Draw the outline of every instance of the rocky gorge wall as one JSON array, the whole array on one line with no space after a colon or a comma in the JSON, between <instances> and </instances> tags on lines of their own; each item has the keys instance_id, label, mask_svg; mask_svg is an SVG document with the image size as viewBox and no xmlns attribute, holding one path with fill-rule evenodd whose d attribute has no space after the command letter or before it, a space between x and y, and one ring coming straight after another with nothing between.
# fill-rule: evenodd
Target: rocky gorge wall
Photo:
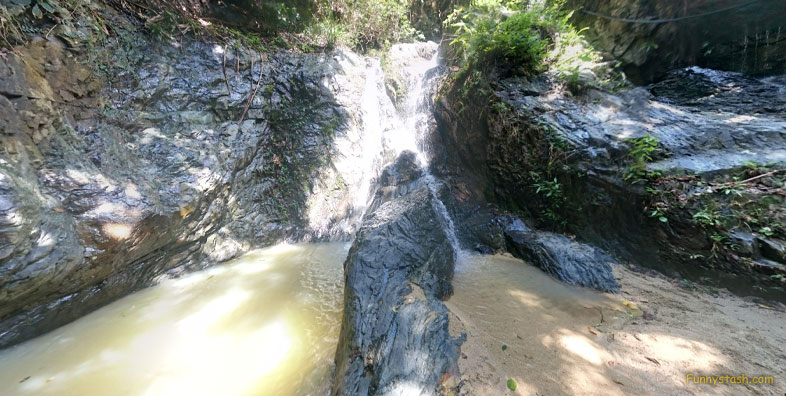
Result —
<instances>
[{"instance_id":1,"label":"rocky gorge wall","mask_svg":"<svg viewBox=\"0 0 786 396\"><path fill-rule=\"evenodd\" d=\"M662 78L669 70L692 65L721 70L742 72L755 75L786 74L786 3L779 0L725 0L717 1L697 0L675 1L640 0L605 1L580 1L572 0L565 3L565 9L574 10L572 21L579 26L588 28L586 35L595 46L623 64L623 69L631 80L638 83L647 83Z\"/></svg>"},{"instance_id":2,"label":"rocky gorge wall","mask_svg":"<svg viewBox=\"0 0 786 396\"><path fill-rule=\"evenodd\" d=\"M148 285L156 279L224 261L254 247L285 240L344 240L354 233L363 212L373 166L358 168L357 163L373 164L378 153L361 151L364 127L362 103L380 99L367 95L368 70L379 70L379 64L344 50L324 54L262 53L239 46L228 48L208 40L158 38L126 27L99 48L76 47L54 35L36 38L0 58L0 140L0 301L0 347L14 344L66 323L132 291ZM368 83L385 97L381 80Z\"/></svg>"},{"instance_id":3,"label":"rocky gorge wall","mask_svg":"<svg viewBox=\"0 0 786 396\"><path fill-rule=\"evenodd\" d=\"M503 236L509 214L520 215L536 226L571 234L631 262L680 278L726 288L743 295L755 295L784 300L783 276L786 264L782 257L784 180L781 174L785 161L783 77L755 78L698 68L674 71L663 82L646 87L622 89L614 93L595 88L574 96L552 77L510 78L493 83L494 93L488 106L467 108L460 103L473 100L461 95L460 84L448 83L437 104L440 137L444 146L442 176L451 179L454 215L466 241L479 251L507 250ZM641 150L645 139L653 144L651 160L638 160L633 150Z\"/></svg>"}]
</instances>

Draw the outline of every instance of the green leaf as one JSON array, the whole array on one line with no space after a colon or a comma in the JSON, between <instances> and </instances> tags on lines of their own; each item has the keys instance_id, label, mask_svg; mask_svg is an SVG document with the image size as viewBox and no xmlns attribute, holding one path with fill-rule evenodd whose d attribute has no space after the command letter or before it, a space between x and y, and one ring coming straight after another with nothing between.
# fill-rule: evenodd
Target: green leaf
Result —
<instances>
[{"instance_id":1,"label":"green leaf","mask_svg":"<svg viewBox=\"0 0 786 396\"><path fill-rule=\"evenodd\" d=\"M662 223L667 223L668 221L669 220L665 217L661 216L660 218L659 216L659 221L664 222Z\"/></svg>"},{"instance_id":2,"label":"green leaf","mask_svg":"<svg viewBox=\"0 0 786 396\"><path fill-rule=\"evenodd\" d=\"M517 389L517 385L515 381L512 379L508 379L507 383L507 387L512 391L514 391Z\"/></svg>"},{"instance_id":3,"label":"green leaf","mask_svg":"<svg viewBox=\"0 0 786 396\"><path fill-rule=\"evenodd\" d=\"M501 348L504 352L507 348L507 345L505 345L503 344Z\"/></svg>"},{"instance_id":4,"label":"green leaf","mask_svg":"<svg viewBox=\"0 0 786 396\"><path fill-rule=\"evenodd\" d=\"M41 19L43 15L38 5L36 4L32 9L31 11L33 15L34 16L39 19Z\"/></svg>"},{"instance_id":5,"label":"green leaf","mask_svg":"<svg viewBox=\"0 0 786 396\"><path fill-rule=\"evenodd\" d=\"M30 5L31 1L32 0L11 0L11 3L24 6Z\"/></svg>"}]
</instances>

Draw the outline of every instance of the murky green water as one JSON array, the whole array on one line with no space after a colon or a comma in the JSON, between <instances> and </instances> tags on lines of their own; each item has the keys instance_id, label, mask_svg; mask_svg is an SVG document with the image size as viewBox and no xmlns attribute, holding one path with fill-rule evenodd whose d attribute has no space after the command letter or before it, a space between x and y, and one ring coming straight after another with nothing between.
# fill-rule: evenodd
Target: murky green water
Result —
<instances>
[{"instance_id":1,"label":"murky green water","mask_svg":"<svg viewBox=\"0 0 786 396\"><path fill-rule=\"evenodd\" d=\"M137 395L233 396L238 395L321 395L327 392L340 325L343 285L342 264L349 247L347 243L280 245L251 253L234 261L135 293L55 331L0 353L0 395L100 396Z\"/></svg>"}]
</instances>

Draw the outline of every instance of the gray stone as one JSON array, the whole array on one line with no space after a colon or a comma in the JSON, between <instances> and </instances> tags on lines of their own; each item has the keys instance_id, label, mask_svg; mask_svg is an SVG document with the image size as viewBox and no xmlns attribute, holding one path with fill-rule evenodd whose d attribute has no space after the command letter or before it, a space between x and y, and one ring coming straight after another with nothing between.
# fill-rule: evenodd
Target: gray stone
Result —
<instances>
[{"instance_id":1,"label":"gray stone","mask_svg":"<svg viewBox=\"0 0 786 396\"><path fill-rule=\"evenodd\" d=\"M332 54L295 54L284 52L264 55L242 48L226 50L227 80L222 69L221 47L186 38L176 47L136 31L123 32L135 41L135 49L109 47L85 53L66 50L57 40L34 40L0 60L0 214L0 348L37 336L159 279L161 275L199 269L233 257L249 249L285 240L348 239L358 229L362 213L350 210L309 210L312 200L330 208L351 208L357 194L369 194L348 187L338 193L320 185L308 185L313 180L335 179L337 174L348 180L374 169L356 169L354 152L338 152L336 147L357 148L360 138L361 96L367 72L366 62L355 54L339 51ZM254 86L248 83L248 75L259 78L260 63L263 81L255 100L254 118L237 123ZM105 75L93 73L93 55L117 67ZM271 84L279 101L271 100L261 91ZM328 89L330 85L341 86L341 93ZM227 97L226 83L233 93Z\"/></svg>"},{"instance_id":2,"label":"gray stone","mask_svg":"<svg viewBox=\"0 0 786 396\"><path fill-rule=\"evenodd\" d=\"M491 249L499 228L490 227L474 213L477 207L493 206L520 216L542 229L569 230L579 241L590 243L628 261L681 277L698 279L710 272L724 272L722 287L741 294L757 293L753 285L772 284L772 279L757 272L738 256L757 258L756 248L749 241L738 244L744 251L715 255L710 232L691 218L700 209L695 199L669 206L665 223L649 215L661 198L648 192L646 183L634 184L623 178L631 170L633 139L651 135L658 140L657 149L646 166L651 173L666 176L649 186L674 192L677 200L695 196L711 182L715 185L732 181L749 172L750 161L776 169L786 166L786 95L786 80L781 76L762 78L695 67L670 72L664 80L648 87L626 88L613 92L596 89L572 95L562 93L560 82L547 76L494 80L493 106L475 108L458 104L462 99L455 85L442 95L436 106L440 137L437 163L454 186L456 222L471 247L480 242L482 251ZM776 190L748 184L741 194L760 201L776 217L785 198ZM546 175L559 178L561 198L553 201L532 186ZM539 93L530 88L535 82L552 87ZM543 214L554 209L557 220ZM721 207L722 213L731 213L732 207ZM779 299L786 298L786 293L775 291ZM712 199L721 200L717 191Z\"/></svg>"},{"instance_id":3,"label":"gray stone","mask_svg":"<svg viewBox=\"0 0 786 396\"><path fill-rule=\"evenodd\" d=\"M440 380L451 376L458 378L457 358L464 336L455 340L448 332L448 311L441 299L447 299L452 293L451 281L453 274L454 252L432 200L437 199L424 183L417 183L400 195L377 193L375 203L365 217L345 263L344 317L336 358L336 372L332 395L442 395ZM386 183L378 186L379 190L412 183L412 161L406 153L392 166L386 169ZM398 178L391 175L409 175Z\"/></svg>"},{"instance_id":4,"label":"gray stone","mask_svg":"<svg viewBox=\"0 0 786 396\"><path fill-rule=\"evenodd\" d=\"M746 256L755 258L760 257L760 255L757 238L754 234L737 230L728 234L729 240L735 247L736 251Z\"/></svg>"},{"instance_id":5,"label":"gray stone","mask_svg":"<svg viewBox=\"0 0 786 396\"><path fill-rule=\"evenodd\" d=\"M573 23L589 29L584 33L598 49L608 53L621 62L625 73L636 82L644 83L659 79L669 70L690 65L761 75L786 73L786 44L780 39L786 4L779 0L764 0L752 2L676 2L652 0L627 0L615 1L593 0L569 0L566 4L566 9L573 11ZM689 19L653 23L641 23L636 20L646 21L678 19L685 17ZM740 6L730 10L726 8L735 5Z\"/></svg>"},{"instance_id":6,"label":"gray stone","mask_svg":"<svg viewBox=\"0 0 786 396\"><path fill-rule=\"evenodd\" d=\"M537 266L544 271L568 284L594 288L602 291L619 292L619 285L613 275L610 264L617 261L595 247L574 241L564 236L546 232L508 230L505 234L509 250L513 255Z\"/></svg>"}]
</instances>

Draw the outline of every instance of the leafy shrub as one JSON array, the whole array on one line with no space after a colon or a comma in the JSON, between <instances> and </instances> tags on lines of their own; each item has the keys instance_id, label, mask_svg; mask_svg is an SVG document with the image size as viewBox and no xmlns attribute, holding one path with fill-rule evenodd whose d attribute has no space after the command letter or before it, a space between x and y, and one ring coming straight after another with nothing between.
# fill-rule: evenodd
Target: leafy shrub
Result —
<instances>
[{"instance_id":1,"label":"leafy shrub","mask_svg":"<svg viewBox=\"0 0 786 396\"><path fill-rule=\"evenodd\" d=\"M633 184L646 181L660 175L657 171L651 171L647 168L647 164L653 160L654 153L658 150L659 142L658 138L648 134L642 137L627 140L633 146L629 156L632 162L625 174L624 179L629 181Z\"/></svg>"},{"instance_id":2,"label":"leafy shrub","mask_svg":"<svg viewBox=\"0 0 786 396\"><path fill-rule=\"evenodd\" d=\"M566 22L569 16L559 11L560 2L554 2L549 6L541 5L529 5L525 2L493 0L475 0L467 7L458 7L445 21L446 31L451 32L454 37L450 44L454 52L453 62L471 67L480 67L493 66L499 68L503 73L530 74L542 71L547 64L549 49L554 48L554 38L561 32L576 31Z\"/></svg>"},{"instance_id":3,"label":"leafy shrub","mask_svg":"<svg viewBox=\"0 0 786 396\"><path fill-rule=\"evenodd\" d=\"M408 11L410 0L342 0L334 1L320 0L317 5L316 16L319 24L334 26L333 42L342 44L365 51L372 49L385 48L396 42L404 42L413 40L418 34L409 22Z\"/></svg>"},{"instance_id":4,"label":"leafy shrub","mask_svg":"<svg viewBox=\"0 0 786 396\"><path fill-rule=\"evenodd\" d=\"M543 220L565 227L568 224L561 214L565 203L565 199L563 187L556 177L552 179L543 179L539 173L531 171L530 176L534 182L532 186L536 189L536 193L542 197L545 201L545 206L541 213Z\"/></svg>"},{"instance_id":5,"label":"leafy shrub","mask_svg":"<svg viewBox=\"0 0 786 396\"><path fill-rule=\"evenodd\" d=\"M448 37L452 36L450 61L454 64L477 69L493 68L503 75L529 75L539 73L547 70L566 83L571 92L590 86L615 89L624 84L624 75L614 70L615 66L601 62L602 58L582 35L582 31L568 23L572 13L563 11L563 1L528 1L474 0L466 7L457 7L444 22Z\"/></svg>"}]
</instances>

